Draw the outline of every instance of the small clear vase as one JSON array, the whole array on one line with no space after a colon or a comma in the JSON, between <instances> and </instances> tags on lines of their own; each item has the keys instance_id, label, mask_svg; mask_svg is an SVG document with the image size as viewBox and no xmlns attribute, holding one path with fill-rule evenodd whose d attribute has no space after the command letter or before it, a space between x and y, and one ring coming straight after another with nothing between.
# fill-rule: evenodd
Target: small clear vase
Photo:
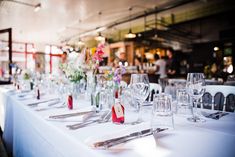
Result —
<instances>
[{"instance_id":1,"label":"small clear vase","mask_svg":"<svg viewBox=\"0 0 235 157\"><path fill-rule=\"evenodd\" d=\"M85 98L88 99L86 100L92 101L91 97L92 99L92 94L94 93L95 85L95 76L94 76L92 71L88 71L86 74L86 79L87 77L86 82Z\"/></svg>"},{"instance_id":2,"label":"small clear vase","mask_svg":"<svg viewBox=\"0 0 235 157\"><path fill-rule=\"evenodd\" d=\"M26 91L30 91L31 89L30 82L32 81L28 80L24 80L22 86L22 90Z\"/></svg>"}]
</instances>

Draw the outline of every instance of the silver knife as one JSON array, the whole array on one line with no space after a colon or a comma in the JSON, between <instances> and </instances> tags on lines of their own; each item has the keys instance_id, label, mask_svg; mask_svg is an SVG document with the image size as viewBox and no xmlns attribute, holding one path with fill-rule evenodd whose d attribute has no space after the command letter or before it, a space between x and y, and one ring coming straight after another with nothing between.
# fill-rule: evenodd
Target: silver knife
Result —
<instances>
[{"instance_id":1,"label":"silver knife","mask_svg":"<svg viewBox=\"0 0 235 157\"><path fill-rule=\"evenodd\" d=\"M167 128L158 128L154 130L150 129L148 129L137 132L132 133L128 135L112 139L101 142L97 142L92 145L96 148L104 148L106 149L117 145L123 143L125 143L132 140L139 138L145 137L153 134L154 133L162 132L163 131L169 129Z\"/></svg>"},{"instance_id":2,"label":"silver knife","mask_svg":"<svg viewBox=\"0 0 235 157\"><path fill-rule=\"evenodd\" d=\"M36 106L41 103L44 103L52 101L59 100L59 98L56 98L52 99L41 101L28 104L26 105L28 106L32 106L30 107Z\"/></svg>"}]
</instances>

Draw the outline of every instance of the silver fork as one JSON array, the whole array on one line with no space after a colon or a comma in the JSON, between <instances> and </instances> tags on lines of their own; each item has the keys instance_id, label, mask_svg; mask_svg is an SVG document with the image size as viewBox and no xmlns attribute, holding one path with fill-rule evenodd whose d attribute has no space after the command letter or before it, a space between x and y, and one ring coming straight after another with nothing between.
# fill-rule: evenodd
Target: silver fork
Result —
<instances>
[{"instance_id":1,"label":"silver fork","mask_svg":"<svg viewBox=\"0 0 235 157\"><path fill-rule=\"evenodd\" d=\"M108 122L111 117L111 111L108 111L108 113L106 112L98 119L92 121L82 122L84 123L79 123L71 125L70 125L65 126L72 130L75 130L86 126L94 123L103 123Z\"/></svg>"},{"instance_id":2,"label":"silver fork","mask_svg":"<svg viewBox=\"0 0 235 157\"><path fill-rule=\"evenodd\" d=\"M54 106L55 105L59 103L57 101L55 104L51 105L48 106L52 106L54 107L48 107L50 108L47 107L43 108L35 109L35 111L44 111L52 109L65 108L66 106L64 101L60 106Z\"/></svg>"}]
</instances>

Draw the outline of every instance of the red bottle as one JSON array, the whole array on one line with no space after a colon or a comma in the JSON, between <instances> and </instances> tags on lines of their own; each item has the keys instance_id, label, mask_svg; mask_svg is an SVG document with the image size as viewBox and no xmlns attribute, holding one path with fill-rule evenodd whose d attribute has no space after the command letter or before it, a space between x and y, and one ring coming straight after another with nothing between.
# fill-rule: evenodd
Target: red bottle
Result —
<instances>
[{"instance_id":1,"label":"red bottle","mask_svg":"<svg viewBox=\"0 0 235 157\"><path fill-rule=\"evenodd\" d=\"M37 89L36 94L37 96L36 97L39 101L40 97L40 91L38 87Z\"/></svg>"},{"instance_id":2,"label":"red bottle","mask_svg":"<svg viewBox=\"0 0 235 157\"><path fill-rule=\"evenodd\" d=\"M118 100L118 95L116 91L115 94L115 103L112 107L112 122L115 123L120 124L124 123L124 106L121 104L119 98Z\"/></svg>"},{"instance_id":3,"label":"red bottle","mask_svg":"<svg viewBox=\"0 0 235 157\"><path fill-rule=\"evenodd\" d=\"M68 96L67 105L69 109L73 109L73 99L71 94L69 95Z\"/></svg>"},{"instance_id":4,"label":"red bottle","mask_svg":"<svg viewBox=\"0 0 235 157\"><path fill-rule=\"evenodd\" d=\"M19 84L18 83L16 87L18 91L20 88Z\"/></svg>"}]
</instances>

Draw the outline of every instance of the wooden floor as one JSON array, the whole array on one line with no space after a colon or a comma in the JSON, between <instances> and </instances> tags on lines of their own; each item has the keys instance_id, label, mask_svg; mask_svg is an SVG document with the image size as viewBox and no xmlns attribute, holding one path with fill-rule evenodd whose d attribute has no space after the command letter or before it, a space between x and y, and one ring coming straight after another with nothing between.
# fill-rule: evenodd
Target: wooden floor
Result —
<instances>
[{"instance_id":1,"label":"wooden floor","mask_svg":"<svg viewBox=\"0 0 235 157\"><path fill-rule=\"evenodd\" d=\"M0 157L8 157L6 151L6 150L2 141L2 131L0 127L0 135L1 133L0 142Z\"/></svg>"}]
</instances>

